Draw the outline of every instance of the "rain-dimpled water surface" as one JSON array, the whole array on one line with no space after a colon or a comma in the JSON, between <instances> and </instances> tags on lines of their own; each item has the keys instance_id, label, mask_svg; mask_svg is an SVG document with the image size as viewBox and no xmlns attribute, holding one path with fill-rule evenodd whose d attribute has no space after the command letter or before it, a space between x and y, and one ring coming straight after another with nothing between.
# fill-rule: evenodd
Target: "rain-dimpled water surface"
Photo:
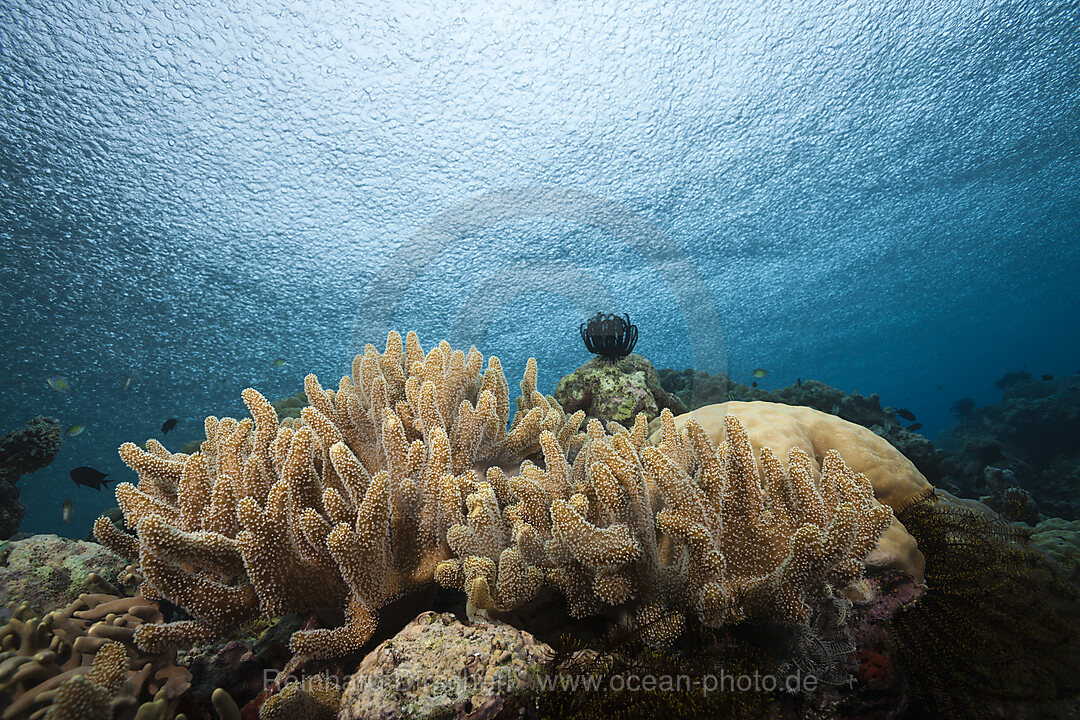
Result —
<instances>
[{"instance_id":1,"label":"rain-dimpled water surface","mask_svg":"<svg viewBox=\"0 0 1080 720\"><path fill-rule=\"evenodd\" d=\"M135 479L114 452L119 443L159 437L172 451L201 436L204 415L243 413L239 391L251 385L272 399L296 392L309 371L333 387L366 342L382 344L390 328L417 330L426 349L442 338L500 356L513 384L530 356L538 358L542 390L587 359L577 323L598 310L627 312L640 329L639 351L660 367L695 367L749 382L752 368L766 368L765 389L812 377L916 410L928 433L944 427L956 397L992 400L994 379L1011 369L1050 374L1077 372L1080 252L1080 8L1073 2L689 3L685 2L357 3L148 3L6 2L0 25L0 236L3 432L42 412L87 429L66 441L54 465L22 480L26 532L57 531L64 497L76 501L70 532L82 533L113 496L71 484L70 468L91 465L118 481ZM66 377L70 392L52 390L50 378ZM159 427L174 416L178 426L164 437Z\"/></svg>"}]
</instances>

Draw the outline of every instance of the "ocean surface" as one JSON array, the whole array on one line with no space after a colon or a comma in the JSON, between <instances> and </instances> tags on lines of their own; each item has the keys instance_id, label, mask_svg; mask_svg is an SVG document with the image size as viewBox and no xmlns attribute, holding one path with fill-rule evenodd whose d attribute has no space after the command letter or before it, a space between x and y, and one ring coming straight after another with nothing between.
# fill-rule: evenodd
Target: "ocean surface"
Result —
<instances>
[{"instance_id":1,"label":"ocean surface","mask_svg":"<svg viewBox=\"0 0 1080 720\"><path fill-rule=\"evenodd\" d=\"M590 357L578 337L578 322L599 310L628 313L641 332L637 350L660 368L695 368L749 383L755 367L768 370L760 385L769 390L811 377L916 412L930 438L954 421L948 409L958 397L996 403L994 381L1009 371L1062 375L1080 371L1080 10L1076 2L693 3L689 2L351 3L5 2L0 27L0 434L41 413L87 429L65 442L54 464L19 481L28 512L20 530L81 536L113 500L110 483L135 478L115 454L119 443L157 437L172 451L201 436L206 414L241 416L240 390L251 385L272 400L296 392L309 371L333 387L366 342L383 345L388 329L417 330L426 349L442 338L500 356L513 388L530 356L538 358L542 391ZM110 474L107 491L74 486L67 472L84 464ZM60 506L70 496L75 506L70 525L62 524ZM66 377L70 391L58 393L46 381ZM179 422L167 436L159 428L169 417Z\"/></svg>"}]
</instances>

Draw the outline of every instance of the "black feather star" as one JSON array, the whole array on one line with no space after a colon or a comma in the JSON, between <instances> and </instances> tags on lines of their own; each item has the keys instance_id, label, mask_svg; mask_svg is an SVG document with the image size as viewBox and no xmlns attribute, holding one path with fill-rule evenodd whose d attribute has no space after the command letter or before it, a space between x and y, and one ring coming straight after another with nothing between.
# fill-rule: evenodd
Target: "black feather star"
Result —
<instances>
[{"instance_id":1,"label":"black feather star","mask_svg":"<svg viewBox=\"0 0 1080 720\"><path fill-rule=\"evenodd\" d=\"M637 326L630 323L628 315L619 316L614 314L597 313L594 317L580 324L579 331L582 339L589 351L608 360L615 360L631 353L637 341L638 335Z\"/></svg>"}]
</instances>

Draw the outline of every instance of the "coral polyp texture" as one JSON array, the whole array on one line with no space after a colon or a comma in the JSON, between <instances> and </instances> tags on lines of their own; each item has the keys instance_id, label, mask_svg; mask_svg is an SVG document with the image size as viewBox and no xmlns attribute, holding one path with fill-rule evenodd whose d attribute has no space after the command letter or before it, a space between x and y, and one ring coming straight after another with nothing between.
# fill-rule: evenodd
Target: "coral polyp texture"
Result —
<instances>
[{"instance_id":1,"label":"coral polyp texture","mask_svg":"<svg viewBox=\"0 0 1080 720\"><path fill-rule=\"evenodd\" d=\"M503 465L514 468L525 458L538 454L543 441L566 456L585 439L578 431L584 412L568 417L554 400L536 391L536 361L529 360L511 421L508 385L497 357L490 358L485 371L479 351L453 351L445 341L425 355L415 334L390 334L382 354L369 344L335 390L323 388L313 374L304 379L308 402L299 419L279 420L271 404L253 388L242 392L251 419L206 418L206 438L197 454L171 453L153 439L143 449L129 442L120 448L120 457L139 475L138 485L118 484L115 495L136 538L120 532L104 518L94 525L99 540L124 556L137 557L145 577L144 595L170 599L194 618L141 631L136 641L146 648L180 646L210 639L260 614L270 617L324 607L345 607L346 623L341 628L300 631L291 638L294 652L327 657L359 649L374 631L380 606L432 580L436 564L452 557L446 531L464 522L467 498L478 491L477 472L497 482Z\"/></svg>"},{"instance_id":2,"label":"coral polyp texture","mask_svg":"<svg viewBox=\"0 0 1080 720\"><path fill-rule=\"evenodd\" d=\"M499 521L498 491L483 484L469 500L468 525L451 528L448 539L459 558L441 563L435 575L441 583L464 589L474 607L506 611L532 596L544 577L567 597L571 615L582 617L618 608L628 611L648 642L662 645L680 634L688 614L712 628L750 618L803 624L809 617L808 596L818 596L862 578L863 562L892 521L892 511L876 501L868 478L849 469L836 451L827 454L818 478L808 455L796 448L787 457L787 467L766 448L761 451L764 486L748 435L736 416L727 417L728 439L717 448L695 422L680 434L669 411L663 412L661 443L648 445L643 414L631 430L614 425L609 435L595 419L588 424L587 442L571 467L558 454L546 455L546 469L525 462L518 477L508 479L510 496L518 499L504 507Z\"/></svg>"},{"instance_id":3,"label":"coral polyp texture","mask_svg":"<svg viewBox=\"0 0 1080 720\"><path fill-rule=\"evenodd\" d=\"M512 420L507 383L497 358L453 350L444 341L425 355L415 335L390 334L384 353L368 345L335 390L324 389L312 374L306 378L307 405L298 419L279 420L271 404L252 388L242 392L251 419L207 418L206 438L197 454L171 453L155 441L121 446L120 455L139 476L138 486L123 483L115 490L132 537L101 518L95 527L100 540L124 556L137 557L145 577L143 595L170 599L194 619L139 627L135 641L148 650L208 640L260 614L269 617L326 607L344 607L346 623L338 628L302 630L292 636L292 651L313 656L340 655L360 648L374 633L379 609L395 598L433 581L465 592L471 612L506 612L524 605L546 584L563 593L573 617L608 614L631 620L651 643L664 644L680 634L689 618L713 627L750 618L802 624L811 615L808 601L863 577L865 559L893 521L891 509L877 502L869 478L848 468L835 450L817 462L797 447L782 459L761 448L759 465L745 428L735 415L725 418L726 439L716 445L694 420L679 428L665 409L657 443L648 442L646 417L640 414L631 428L594 420L580 433L583 411L568 417L553 398L538 393L536 361L529 360Z\"/></svg>"}]
</instances>

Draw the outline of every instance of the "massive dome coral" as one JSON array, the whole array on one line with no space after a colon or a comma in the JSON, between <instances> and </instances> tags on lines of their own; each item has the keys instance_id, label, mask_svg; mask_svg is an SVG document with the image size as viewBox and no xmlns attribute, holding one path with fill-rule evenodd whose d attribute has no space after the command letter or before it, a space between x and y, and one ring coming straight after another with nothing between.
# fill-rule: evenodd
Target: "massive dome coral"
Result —
<instances>
[{"instance_id":1,"label":"massive dome coral","mask_svg":"<svg viewBox=\"0 0 1080 720\"><path fill-rule=\"evenodd\" d=\"M726 440L716 445L695 421L680 430L665 410L658 444L648 442L644 415L629 429L593 421L580 433L583 413L567 416L554 399L538 393L536 361L529 360L512 420L508 386L497 358L453 350L444 341L425 355L416 336L391 333L383 353L368 345L335 391L323 388L312 374L305 379L308 402L299 419L279 420L269 401L251 388L243 392L251 419L206 418L206 440L197 454L170 453L156 441L121 446L120 455L139 476L138 486L122 483L115 491L133 538L102 517L94 527L100 541L141 563L146 597L165 597L187 610L194 620L141 627L136 640L149 649L207 640L259 614L269 617L328 606L345 608L346 622L341 628L298 631L291 640L294 652L325 657L356 650L372 636L380 607L432 580L464 591L473 610L507 611L528 602L544 584L565 594L571 615L584 616L615 609L634 618L650 641L663 644L678 634L690 616L711 627L752 617L796 623L808 620L807 599L861 578L864 560L893 519L889 508L877 502L867 476L850 470L834 450L819 465L796 447L783 460L762 449L760 473L748 435L736 416L726 418Z\"/></svg>"}]
</instances>

